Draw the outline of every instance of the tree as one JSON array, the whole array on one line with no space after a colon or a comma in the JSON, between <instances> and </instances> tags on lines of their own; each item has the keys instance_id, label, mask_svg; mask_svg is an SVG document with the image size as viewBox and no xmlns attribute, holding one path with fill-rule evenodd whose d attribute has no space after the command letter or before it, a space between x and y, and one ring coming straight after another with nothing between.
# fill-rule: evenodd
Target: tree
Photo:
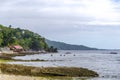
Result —
<instances>
[{"instance_id":1,"label":"tree","mask_svg":"<svg viewBox=\"0 0 120 80\"><path fill-rule=\"evenodd\" d=\"M37 51L41 49L41 47L39 41L35 39L32 39L32 43L30 45L30 49L34 50L38 50Z\"/></svg>"},{"instance_id":2,"label":"tree","mask_svg":"<svg viewBox=\"0 0 120 80\"><path fill-rule=\"evenodd\" d=\"M56 47L55 49L53 46L50 46L50 49L49 47L47 51L50 52L58 52Z\"/></svg>"},{"instance_id":3,"label":"tree","mask_svg":"<svg viewBox=\"0 0 120 80\"><path fill-rule=\"evenodd\" d=\"M2 46L3 38L2 32L0 30L0 46Z\"/></svg>"},{"instance_id":4,"label":"tree","mask_svg":"<svg viewBox=\"0 0 120 80\"><path fill-rule=\"evenodd\" d=\"M13 25L9 25L9 28L13 27L11 26Z\"/></svg>"}]
</instances>

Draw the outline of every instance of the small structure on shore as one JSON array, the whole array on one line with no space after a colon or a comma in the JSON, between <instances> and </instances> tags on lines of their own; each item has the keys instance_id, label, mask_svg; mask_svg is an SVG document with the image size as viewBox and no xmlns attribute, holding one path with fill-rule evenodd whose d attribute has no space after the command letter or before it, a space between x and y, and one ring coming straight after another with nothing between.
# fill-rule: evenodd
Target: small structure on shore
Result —
<instances>
[{"instance_id":1,"label":"small structure on shore","mask_svg":"<svg viewBox=\"0 0 120 80\"><path fill-rule=\"evenodd\" d=\"M19 45L14 45L9 47L11 51L12 50L15 52L19 52L23 51L23 47Z\"/></svg>"}]
</instances>

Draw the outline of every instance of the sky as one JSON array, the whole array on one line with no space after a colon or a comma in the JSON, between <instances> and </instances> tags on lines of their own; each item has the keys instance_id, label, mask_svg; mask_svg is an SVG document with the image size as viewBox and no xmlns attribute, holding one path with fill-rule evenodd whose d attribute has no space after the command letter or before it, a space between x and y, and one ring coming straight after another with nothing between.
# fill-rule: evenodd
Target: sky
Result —
<instances>
[{"instance_id":1,"label":"sky","mask_svg":"<svg viewBox=\"0 0 120 80\"><path fill-rule=\"evenodd\" d=\"M43 36L48 39L56 41L59 41L67 43L81 45L85 45L90 47L94 47L102 49L120 49L120 0L0 0L0 24L8 26L11 25L16 28L19 27L23 29L28 29L37 33Z\"/></svg>"}]
</instances>

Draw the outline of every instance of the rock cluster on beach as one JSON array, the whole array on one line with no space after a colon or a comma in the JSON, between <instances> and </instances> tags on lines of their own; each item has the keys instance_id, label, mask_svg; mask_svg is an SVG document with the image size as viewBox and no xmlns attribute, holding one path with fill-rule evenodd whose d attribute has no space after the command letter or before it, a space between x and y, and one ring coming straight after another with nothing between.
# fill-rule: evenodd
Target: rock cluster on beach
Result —
<instances>
[{"instance_id":1,"label":"rock cluster on beach","mask_svg":"<svg viewBox=\"0 0 120 80\"><path fill-rule=\"evenodd\" d=\"M84 68L68 67L35 67L27 66L17 65L5 64L1 64L0 67L2 73L7 74L21 75L36 76L63 76L78 77L96 77L99 75L95 72Z\"/></svg>"}]
</instances>

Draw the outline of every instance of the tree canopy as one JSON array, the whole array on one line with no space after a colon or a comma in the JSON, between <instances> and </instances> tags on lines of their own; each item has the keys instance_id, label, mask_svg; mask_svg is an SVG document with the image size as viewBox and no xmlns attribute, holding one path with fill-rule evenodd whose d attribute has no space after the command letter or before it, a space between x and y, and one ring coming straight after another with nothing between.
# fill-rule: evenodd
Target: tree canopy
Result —
<instances>
[{"instance_id":1,"label":"tree canopy","mask_svg":"<svg viewBox=\"0 0 120 80\"><path fill-rule=\"evenodd\" d=\"M10 26L9 24L9 27L8 27L1 25L0 26L0 47L3 47L13 45L21 45L24 49L39 50L48 50L49 47L48 46L46 42L45 43L45 39L38 34L28 30L17 28L12 28L11 24Z\"/></svg>"}]
</instances>

